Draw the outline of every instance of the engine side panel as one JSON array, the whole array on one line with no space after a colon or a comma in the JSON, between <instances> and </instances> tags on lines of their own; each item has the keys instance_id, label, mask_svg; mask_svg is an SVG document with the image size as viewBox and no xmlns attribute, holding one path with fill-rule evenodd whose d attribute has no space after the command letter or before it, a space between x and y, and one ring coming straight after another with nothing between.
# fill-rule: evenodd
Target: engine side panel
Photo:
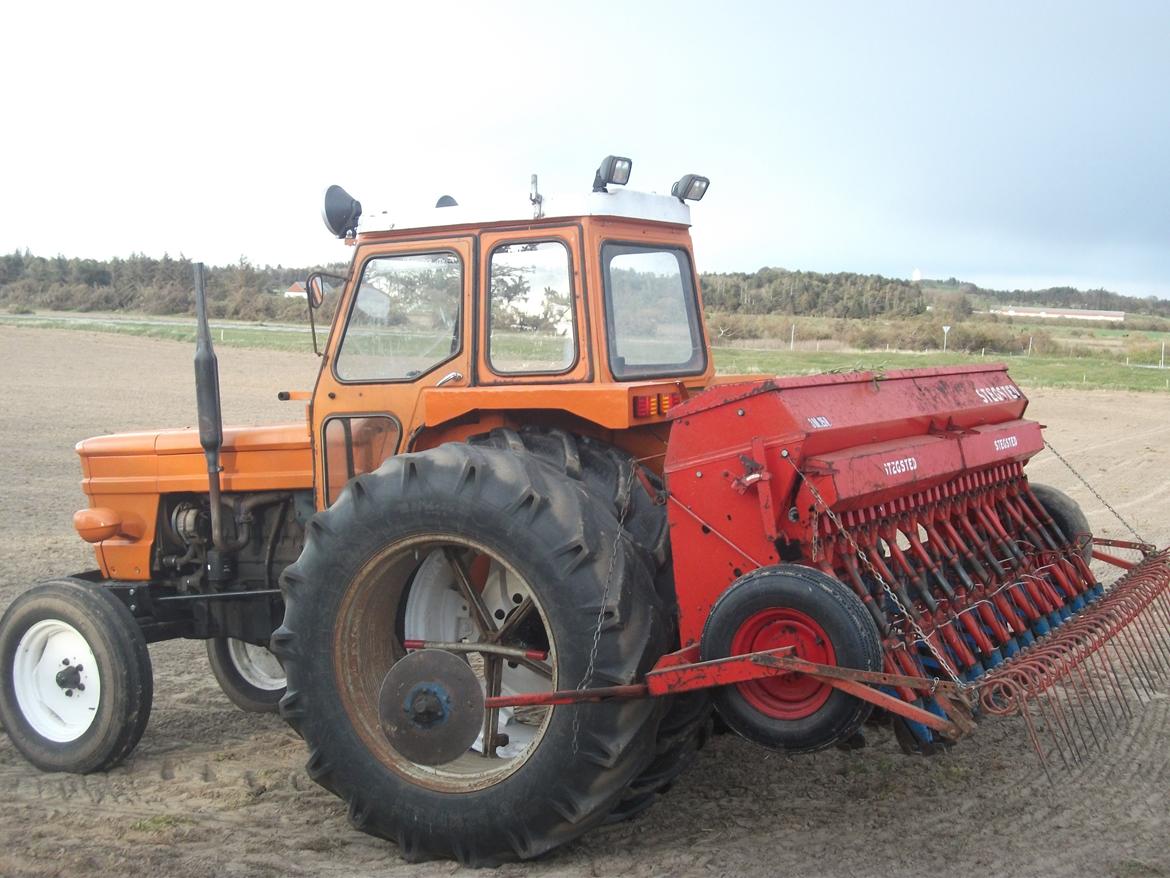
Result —
<instances>
[{"instance_id":1,"label":"engine side panel","mask_svg":"<svg viewBox=\"0 0 1170 878\"><path fill-rule=\"evenodd\" d=\"M95 544L95 556L104 576L125 580L147 580L151 574L151 548L155 540L160 495L175 493L206 494L208 487L206 463L196 430L175 430L102 436L84 440L76 446L83 469L82 490L87 496L90 508L112 509L122 521L116 535ZM225 493L311 489L314 483L312 446L306 423L224 429L222 486Z\"/></svg>"}]
</instances>

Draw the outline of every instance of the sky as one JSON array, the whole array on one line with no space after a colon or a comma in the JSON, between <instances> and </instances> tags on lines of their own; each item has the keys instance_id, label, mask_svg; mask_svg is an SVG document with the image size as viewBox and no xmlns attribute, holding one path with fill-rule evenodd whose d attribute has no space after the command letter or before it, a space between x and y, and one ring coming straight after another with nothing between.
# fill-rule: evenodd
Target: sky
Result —
<instances>
[{"instance_id":1,"label":"sky","mask_svg":"<svg viewBox=\"0 0 1170 878\"><path fill-rule=\"evenodd\" d=\"M0 139L0 250L98 258L166 252L214 263L306 265L349 258L319 220L323 189L339 182L369 209L429 206L444 192L464 203L526 202L530 175L537 172L544 192L586 192L598 162L611 152L634 159L630 188L663 192L684 172L710 176L712 187L691 213L699 269L748 272L763 266L963 279L1006 289L1064 284L1170 297L1170 5L1163 2L808 3L620 2L243 3L228 4L19 3L4 11L5 48L0 63L5 124Z\"/></svg>"}]
</instances>

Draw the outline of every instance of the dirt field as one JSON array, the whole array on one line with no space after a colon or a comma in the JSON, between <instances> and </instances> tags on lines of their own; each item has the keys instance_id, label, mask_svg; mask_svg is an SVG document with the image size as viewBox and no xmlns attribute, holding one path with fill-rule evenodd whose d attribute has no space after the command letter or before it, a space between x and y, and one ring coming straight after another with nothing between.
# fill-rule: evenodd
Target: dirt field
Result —
<instances>
[{"instance_id":1,"label":"dirt field","mask_svg":"<svg viewBox=\"0 0 1170 878\"><path fill-rule=\"evenodd\" d=\"M671 793L639 820L595 832L540 862L500 868L500 876L879 875L1169 875L1170 700L1157 697L1087 769L1050 787L1015 722L985 723L972 738L939 759L904 758L886 729L870 729L868 749L789 759L728 736L717 738ZM176 642L152 646L156 683L154 711L142 742L126 764L107 774L85 777L39 774L0 736L0 876L53 875L260 876L264 875L435 876L460 872L452 863L405 864L394 847L349 829L341 803L307 779L302 742L277 718L242 714L220 693L209 671L202 644ZM91 567L92 557L71 529L70 514L83 503L73 442L98 433L194 423L191 350L182 344L114 335L1 327L0 344L6 354L0 444L0 606L38 579ZM1049 438L1146 537L1164 544L1170 537L1170 395L1047 391L1034 393L1031 414L1050 426ZM276 390L312 387L314 357L226 348L219 353L226 421L240 423L297 418L302 404L276 402ZM1047 453L1029 469L1034 478L1065 489L1085 506L1095 531L1124 536L1107 512Z\"/></svg>"}]
</instances>

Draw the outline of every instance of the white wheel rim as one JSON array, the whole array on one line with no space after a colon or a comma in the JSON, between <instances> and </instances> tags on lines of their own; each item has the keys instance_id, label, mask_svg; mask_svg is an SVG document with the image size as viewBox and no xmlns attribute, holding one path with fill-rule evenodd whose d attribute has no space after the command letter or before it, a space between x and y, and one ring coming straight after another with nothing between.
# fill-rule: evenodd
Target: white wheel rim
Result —
<instances>
[{"instance_id":1,"label":"white wheel rim","mask_svg":"<svg viewBox=\"0 0 1170 878\"><path fill-rule=\"evenodd\" d=\"M95 656L86 639L72 626L62 620L46 619L36 623L25 632L17 647L13 667L14 693L22 715L36 733L54 743L67 743L79 739L93 724L98 709L101 692L100 674Z\"/></svg>"},{"instance_id":2,"label":"white wheel rim","mask_svg":"<svg viewBox=\"0 0 1170 878\"><path fill-rule=\"evenodd\" d=\"M285 672L276 656L266 648L229 637L227 643L229 656L235 669L248 684L258 689L269 691L277 691L286 688L286 679Z\"/></svg>"},{"instance_id":3,"label":"white wheel rim","mask_svg":"<svg viewBox=\"0 0 1170 878\"><path fill-rule=\"evenodd\" d=\"M455 584L454 575L442 551L433 551L424 561L416 573L407 597L404 618L404 639L446 642L475 641L479 638L467 605ZM493 560L482 594L484 607L499 621L518 605L516 597L535 597L529 587L497 561ZM508 744L497 747L496 754L503 760L526 759L533 744L541 736L544 724L536 725L519 720L512 708L501 708L498 715L497 731L508 736ZM501 694L507 695L550 691L552 687L549 680L522 666L512 667L505 662L501 675ZM479 754L484 750L482 731L471 748Z\"/></svg>"}]
</instances>

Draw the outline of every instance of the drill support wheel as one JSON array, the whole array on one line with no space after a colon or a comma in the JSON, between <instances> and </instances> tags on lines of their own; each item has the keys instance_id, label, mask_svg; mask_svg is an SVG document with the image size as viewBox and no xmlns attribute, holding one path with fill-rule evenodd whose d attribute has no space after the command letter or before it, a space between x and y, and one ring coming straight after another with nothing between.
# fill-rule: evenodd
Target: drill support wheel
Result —
<instances>
[{"instance_id":1,"label":"drill support wheel","mask_svg":"<svg viewBox=\"0 0 1170 878\"><path fill-rule=\"evenodd\" d=\"M1030 483L1032 492L1060 530L1065 540L1073 542L1091 532L1087 518L1079 505L1070 497L1062 491L1044 484ZM1082 549L1082 555L1087 563L1092 562L1092 544L1091 539Z\"/></svg>"},{"instance_id":2,"label":"drill support wheel","mask_svg":"<svg viewBox=\"0 0 1170 878\"><path fill-rule=\"evenodd\" d=\"M744 576L729 587L712 609L701 640L702 659L707 660L784 647L794 647L796 656L816 663L874 671L882 668L882 652L878 633L862 602L842 583L816 570L791 564L759 569ZM871 705L806 675L790 674L726 686L714 691L715 706L721 717L735 732L763 746L793 753L817 751L852 738L870 714Z\"/></svg>"}]
</instances>

